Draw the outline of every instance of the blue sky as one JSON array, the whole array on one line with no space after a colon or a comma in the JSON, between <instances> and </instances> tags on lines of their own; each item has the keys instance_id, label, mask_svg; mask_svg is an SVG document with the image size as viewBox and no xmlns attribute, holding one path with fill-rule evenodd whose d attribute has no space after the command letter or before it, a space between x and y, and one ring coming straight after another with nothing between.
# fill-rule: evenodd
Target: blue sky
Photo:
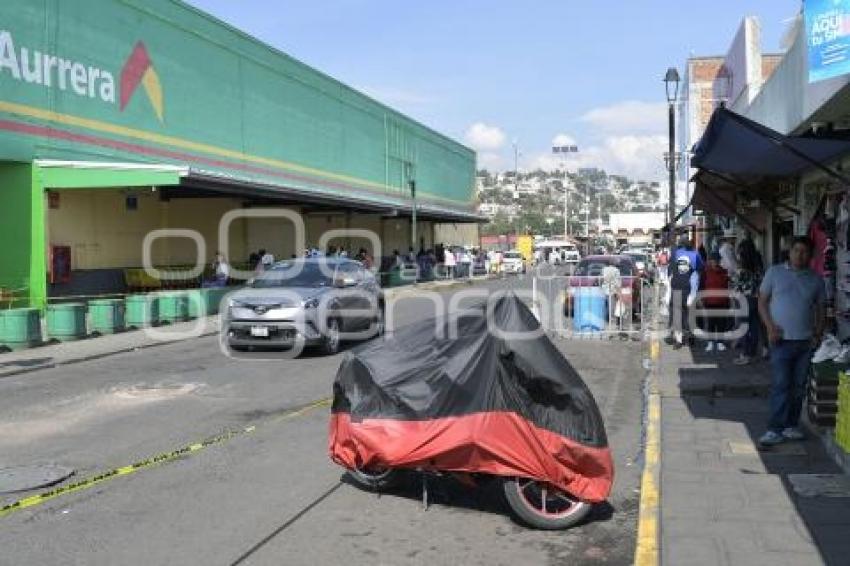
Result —
<instances>
[{"instance_id":1,"label":"blue sky","mask_svg":"<svg viewBox=\"0 0 850 566\"><path fill-rule=\"evenodd\" d=\"M478 149L481 163L495 169L513 169L512 140L517 139L521 150L520 170L550 164L549 147L559 133L575 140L581 150L580 164L645 178L661 178L664 173L660 153L667 127L661 78L668 65L682 67L687 56L725 54L744 15L757 16L761 21L763 50L776 52L789 19L800 11L801 0L715 0L707 2L686 2L671 0L529 0L525 1L439 0L428 2L377 0L188 0L192 4L446 134Z\"/></svg>"}]
</instances>

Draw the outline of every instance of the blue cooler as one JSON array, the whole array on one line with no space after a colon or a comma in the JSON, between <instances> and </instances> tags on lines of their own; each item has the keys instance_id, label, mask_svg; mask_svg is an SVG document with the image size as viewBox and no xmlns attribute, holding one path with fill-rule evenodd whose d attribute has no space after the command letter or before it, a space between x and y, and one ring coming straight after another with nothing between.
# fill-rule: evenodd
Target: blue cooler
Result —
<instances>
[{"instance_id":1,"label":"blue cooler","mask_svg":"<svg viewBox=\"0 0 850 566\"><path fill-rule=\"evenodd\" d=\"M573 330L580 332L599 332L605 329L607 320L607 299L601 288L597 287L577 287L573 299L573 310L574 314L573 323Z\"/></svg>"}]
</instances>

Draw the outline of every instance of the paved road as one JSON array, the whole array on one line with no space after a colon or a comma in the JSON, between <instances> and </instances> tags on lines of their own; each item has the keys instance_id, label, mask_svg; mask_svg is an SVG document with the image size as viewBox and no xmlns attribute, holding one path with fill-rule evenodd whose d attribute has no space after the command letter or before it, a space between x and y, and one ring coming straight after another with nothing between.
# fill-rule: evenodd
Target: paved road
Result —
<instances>
[{"instance_id":1,"label":"paved road","mask_svg":"<svg viewBox=\"0 0 850 566\"><path fill-rule=\"evenodd\" d=\"M233 360L222 355L214 338L202 338L67 366L0 379L0 467L50 461L74 467L82 478L236 428L256 424L256 430L162 465L146 469L0 518L0 564L459 564L630 564L636 527L642 377L640 344L620 342L557 342L594 391L605 417L619 475L609 504L598 507L591 522L564 533L535 532L518 526L492 490L470 491L444 481L435 486L435 505L423 512L415 485L380 497L351 486L326 456L327 407L291 414L293 410L327 396L341 357L314 357L282 362ZM428 316L428 302L401 297L396 313L398 326ZM493 290L508 283L492 282L485 287ZM3 503L17 496L0 496Z\"/></svg>"}]
</instances>

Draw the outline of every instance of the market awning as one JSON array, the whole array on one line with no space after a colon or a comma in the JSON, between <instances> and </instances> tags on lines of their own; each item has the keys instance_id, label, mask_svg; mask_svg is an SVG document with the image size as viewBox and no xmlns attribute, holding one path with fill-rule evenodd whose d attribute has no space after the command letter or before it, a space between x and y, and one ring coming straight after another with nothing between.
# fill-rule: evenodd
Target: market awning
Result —
<instances>
[{"instance_id":1,"label":"market awning","mask_svg":"<svg viewBox=\"0 0 850 566\"><path fill-rule=\"evenodd\" d=\"M795 177L807 170L820 168L850 184L850 180L827 167L834 160L850 153L850 141L786 136L722 107L715 110L703 136L693 149L692 166L744 185L753 186L771 180Z\"/></svg>"},{"instance_id":2,"label":"market awning","mask_svg":"<svg viewBox=\"0 0 850 566\"><path fill-rule=\"evenodd\" d=\"M751 224L737 213L737 199L743 193L751 199L763 199L768 202L776 201L777 186L781 183L794 180L806 171L818 170L842 184L850 185L850 179L829 166L836 160L850 153L850 142L843 140L787 136L722 107L715 110L703 136L694 147L691 165L699 170L694 176L695 190L690 205L696 209L729 217L735 216L752 228Z\"/></svg>"}]
</instances>

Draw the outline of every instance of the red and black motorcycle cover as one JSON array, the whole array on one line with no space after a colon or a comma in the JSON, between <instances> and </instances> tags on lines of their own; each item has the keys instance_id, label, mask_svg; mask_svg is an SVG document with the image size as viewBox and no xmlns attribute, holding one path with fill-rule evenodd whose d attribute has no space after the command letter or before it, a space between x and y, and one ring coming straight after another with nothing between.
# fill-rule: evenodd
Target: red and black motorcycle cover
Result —
<instances>
[{"instance_id":1,"label":"red and black motorcycle cover","mask_svg":"<svg viewBox=\"0 0 850 566\"><path fill-rule=\"evenodd\" d=\"M388 338L372 341L346 355L335 379L329 442L331 460L349 469L416 468L446 471L480 472L501 476L516 476L548 482L581 500L599 503L607 498L613 481L613 463L599 409L583 380L549 340L532 313L515 295L509 294L461 314L441 319L428 319L397 330Z\"/></svg>"}]
</instances>

